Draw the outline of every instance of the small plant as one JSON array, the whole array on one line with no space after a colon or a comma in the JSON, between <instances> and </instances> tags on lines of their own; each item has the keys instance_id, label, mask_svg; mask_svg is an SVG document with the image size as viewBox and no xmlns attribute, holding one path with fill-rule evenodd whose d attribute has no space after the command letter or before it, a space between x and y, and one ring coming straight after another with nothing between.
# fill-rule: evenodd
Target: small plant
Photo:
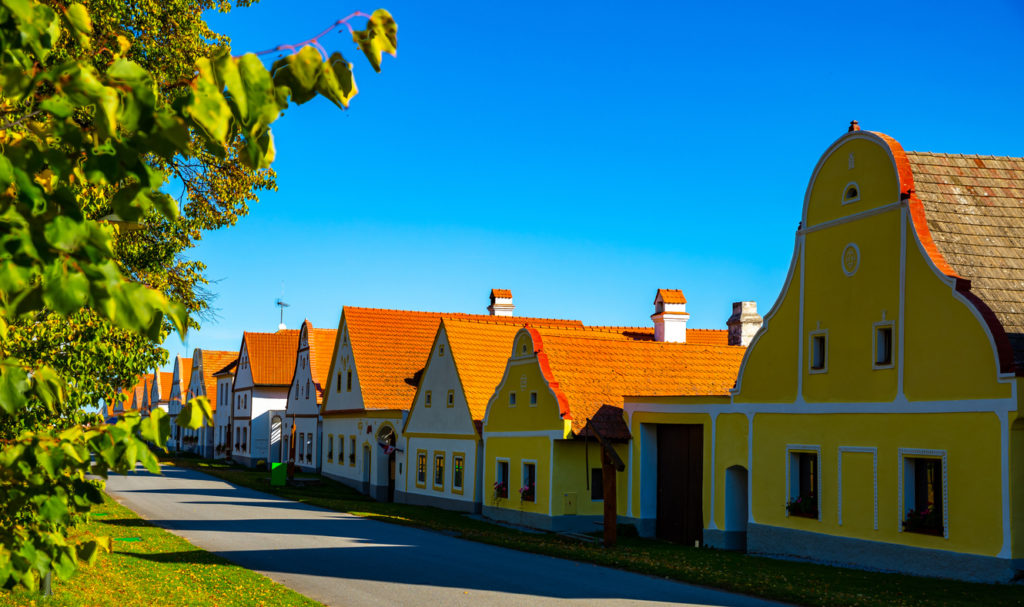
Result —
<instances>
[{"instance_id":1,"label":"small plant","mask_svg":"<svg viewBox=\"0 0 1024 607\"><path fill-rule=\"evenodd\" d=\"M494 492L494 496L495 500L509 497L508 496L508 487L506 483L501 481L497 481L493 484Z\"/></svg>"},{"instance_id":2,"label":"small plant","mask_svg":"<svg viewBox=\"0 0 1024 607\"><path fill-rule=\"evenodd\" d=\"M811 518L817 518L818 514L818 508L817 499L815 495L811 493L805 493L788 501L786 505L786 509L791 516L799 516Z\"/></svg>"},{"instance_id":3,"label":"small plant","mask_svg":"<svg viewBox=\"0 0 1024 607\"><path fill-rule=\"evenodd\" d=\"M907 512L903 525L904 531L938 535L943 535L943 521L940 511L929 505L923 509L917 510L911 510Z\"/></svg>"},{"instance_id":4,"label":"small plant","mask_svg":"<svg viewBox=\"0 0 1024 607\"><path fill-rule=\"evenodd\" d=\"M535 502L535 483L531 483L522 487L519 490L521 501Z\"/></svg>"}]
</instances>

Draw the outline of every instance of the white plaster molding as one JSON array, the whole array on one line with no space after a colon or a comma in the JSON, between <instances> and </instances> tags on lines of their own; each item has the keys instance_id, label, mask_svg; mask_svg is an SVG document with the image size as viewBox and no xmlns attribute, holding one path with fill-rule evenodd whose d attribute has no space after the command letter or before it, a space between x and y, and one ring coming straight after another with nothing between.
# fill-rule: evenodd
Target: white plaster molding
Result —
<instances>
[{"instance_id":1,"label":"white plaster molding","mask_svg":"<svg viewBox=\"0 0 1024 607\"><path fill-rule=\"evenodd\" d=\"M860 200L860 189L859 185L855 182L849 182L843 187L841 195L841 204L845 205L857 202ZM855 188L856 194L853 198L846 198L846 194L851 187Z\"/></svg>"},{"instance_id":2,"label":"white plaster molding","mask_svg":"<svg viewBox=\"0 0 1024 607\"><path fill-rule=\"evenodd\" d=\"M877 448L873 447L863 447L839 446L838 451L837 484L838 485L837 498L837 515L838 523L841 527L843 523L842 514L842 479L843 453L871 453L873 457L873 525L875 530L878 530L878 480L877 467L878 463Z\"/></svg>"}]
</instances>

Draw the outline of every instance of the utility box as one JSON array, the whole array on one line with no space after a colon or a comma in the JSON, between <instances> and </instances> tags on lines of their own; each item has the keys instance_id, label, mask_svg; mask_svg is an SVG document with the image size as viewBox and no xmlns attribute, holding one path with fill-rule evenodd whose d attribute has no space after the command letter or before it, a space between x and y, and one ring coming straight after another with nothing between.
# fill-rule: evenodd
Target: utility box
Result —
<instances>
[{"instance_id":1,"label":"utility box","mask_svg":"<svg viewBox=\"0 0 1024 607\"><path fill-rule=\"evenodd\" d=\"M271 463L271 486L285 486L287 481L287 466L283 463Z\"/></svg>"}]
</instances>

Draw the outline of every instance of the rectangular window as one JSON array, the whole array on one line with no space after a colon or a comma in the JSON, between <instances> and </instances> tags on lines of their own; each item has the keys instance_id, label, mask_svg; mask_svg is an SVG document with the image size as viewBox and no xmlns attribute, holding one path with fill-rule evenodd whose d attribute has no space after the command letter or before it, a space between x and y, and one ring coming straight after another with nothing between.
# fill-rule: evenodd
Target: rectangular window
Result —
<instances>
[{"instance_id":1,"label":"rectangular window","mask_svg":"<svg viewBox=\"0 0 1024 607\"><path fill-rule=\"evenodd\" d=\"M346 390L351 392L352 388L352 372L350 369L346 374Z\"/></svg>"},{"instance_id":2,"label":"rectangular window","mask_svg":"<svg viewBox=\"0 0 1024 607\"><path fill-rule=\"evenodd\" d=\"M465 455L457 453L453 455L452 482L452 488L453 492L462 493L464 482L464 473Z\"/></svg>"},{"instance_id":3,"label":"rectangular window","mask_svg":"<svg viewBox=\"0 0 1024 607\"><path fill-rule=\"evenodd\" d=\"M305 435L304 433L298 433L298 459L301 463L304 457Z\"/></svg>"},{"instance_id":4,"label":"rectangular window","mask_svg":"<svg viewBox=\"0 0 1024 607\"><path fill-rule=\"evenodd\" d=\"M338 371L336 378L336 391L339 392L342 390L342 373Z\"/></svg>"},{"instance_id":5,"label":"rectangular window","mask_svg":"<svg viewBox=\"0 0 1024 607\"><path fill-rule=\"evenodd\" d=\"M874 363L875 367L890 367L893 363L893 328L891 325L885 326L875 326L875 359Z\"/></svg>"},{"instance_id":6,"label":"rectangular window","mask_svg":"<svg viewBox=\"0 0 1024 607\"><path fill-rule=\"evenodd\" d=\"M416 469L416 485L424 489L426 485L427 463L427 455L426 451L421 450L417 452Z\"/></svg>"},{"instance_id":7,"label":"rectangular window","mask_svg":"<svg viewBox=\"0 0 1024 607\"><path fill-rule=\"evenodd\" d=\"M328 434L328 443L327 462L333 462L334 446L333 448L334 443L334 439L333 435Z\"/></svg>"},{"instance_id":8,"label":"rectangular window","mask_svg":"<svg viewBox=\"0 0 1024 607\"><path fill-rule=\"evenodd\" d=\"M789 499L786 506L789 515L811 518L819 518L818 497L818 489L820 482L819 456L817 452L803 451L790 451L789 456Z\"/></svg>"},{"instance_id":9,"label":"rectangular window","mask_svg":"<svg viewBox=\"0 0 1024 607\"><path fill-rule=\"evenodd\" d=\"M494 487L495 498L508 498L509 471L509 464L508 460L498 460L496 463L496 469Z\"/></svg>"},{"instance_id":10,"label":"rectangular window","mask_svg":"<svg viewBox=\"0 0 1024 607\"><path fill-rule=\"evenodd\" d=\"M242 436L241 449L244 451L248 450L247 449L247 428L242 428Z\"/></svg>"},{"instance_id":11,"label":"rectangular window","mask_svg":"<svg viewBox=\"0 0 1024 607\"><path fill-rule=\"evenodd\" d=\"M590 489L592 501L603 501L603 472L602 468L591 468L591 484Z\"/></svg>"},{"instance_id":12,"label":"rectangular window","mask_svg":"<svg viewBox=\"0 0 1024 607\"><path fill-rule=\"evenodd\" d=\"M519 489L521 500L525 502L536 502L536 464L532 462L524 462L522 470L522 481L524 485Z\"/></svg>"},{"instance_id":13,"label":"rectangular window","mask_svg":"<svg viewBox=\"0 0 1024 607\"><path fill-rule=\"evenodd\" d=\"M425 405L426 407L430 407L432 403L432 395L431 391L427 390L425 394Z\"/></svg>"},{"instance_id":14,"label":"rectangular window","mask_svg":"<svg viewBox=\"0 0 1024 607\"><path fill-rule=\"evenodd\" d=\"M904 471L904 512L903 527L904 531L941 536L945 534L945 524L943 512L944 493L943 482L943 459L935 457L905 457L903 461Z\"/></svg>"},{"instance_id":15,"label":"rectangular window","mask_svg":"<svg viewBox=\"0 0 1024 607\"><path fill-rule=\"evenodd\" d=\"M454 392L453 390L449 390L447 396L447 407L453 407L454 405Z\"/></svg>"},{"instance_id":16,"label":"rectangular window","mask_svg":"<svg viewBox=\"0 0 1024 607\"><path fill-rule=\"evenodd\" d=\"M313 433L307 433L306 438L307 441L306 456L307 463L311 463L313 455L313 445L312 447Z\"/></svg>"},{"instance_id":17,"label":"rectangular window","mask_svg":"<svg viewBox=\"0 0 1024 607\"><path fill-rule=\"evenodd\" d=\"M344 437L340 435L336 438L338 438L338 462L339 464L343 463L344 459Z\"/></svg>"},{"instance_id":18,"label":"rectangular window","mask_svg":"<svg viewBox=\"0 0 1024 607\"><path fill-rule=\"evenodd\" d=\"M531 392L530 395L530 406L536 406L537 404L537 392Z\"/></svg>"},{"instance_id":19,"label":"rectangular window","mask_svg":"<svg viewBox=\"0 0 1024 607\"><path fill-rule=\"evenodd\" d=\"M516 404L516 393L514 392L509 392L508 398L508 402L510 407L514 407Z\"/></svg>"},{"instance_id":20,"label":"rectangular window","mask_svg":"<svg viewBox=\"0 0 1024 607\"><path fill-rule=\"evenodd\" d=\"M810 368L811 372L825 372L827 369L827 334L823 332L811 334L810 341Z\"/></svg>"},{"instance_id":21,"label":"rectangular window","mask_svg":"<svg viewBox=\"0 0 1024 607\"><path fill-rule=\"evenodd\" d=\"M443 489L445 480L445 453L434 453L434 464L433 485L435 489Z\"/></svg>"},{"instance_id":22,"label":"rectangular window","mask_svg":"<svg viewBox=\"0 0 1024 607\"><path fill-rule=\"evenodd\" d=\"M356 438L354 435L350 435L350 448L348 458L350 466L355 466L356 462Z\"/></svg>"}]
</instances>

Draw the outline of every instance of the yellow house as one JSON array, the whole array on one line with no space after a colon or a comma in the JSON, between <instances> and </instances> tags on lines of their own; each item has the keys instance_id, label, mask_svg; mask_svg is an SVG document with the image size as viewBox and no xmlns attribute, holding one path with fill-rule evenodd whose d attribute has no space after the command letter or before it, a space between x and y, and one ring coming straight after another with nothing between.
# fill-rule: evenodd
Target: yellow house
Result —
<instances>
[{"instance_id":1,"label":"yellow house","mask_svg":"<svg viewBox=\"0 0 1024 607\"><path fill-rule=\"evenodd\" d=\"M702 488L704 542L712 545L745 546L750 552L812 559L889 570L981 580L1009 580L1024 556L1024 420L1018 421L1018 384L1024 345L1024 159L906 152L887 135L862 131L855 124L825 151L811 175L788 277L777 300L747 352L729 399L632 399L625 405L635 440L633 515L658 524L657 431L664 424L692 424L703 437L706 479Z\"/></svg>"},{"instance_id":2,"label":"yellow house","mask_svg":"<svg viewBox=\"0 0 1024 607\"><path fill-rule=\"evenodd\" d=\"M506 316L470 317L442 317L402 433L407 447L404 454L405 468L411 470L396 494L396 501L474 512L480 512L483 493L481 461L482 453L481 425L488 402L504 371L513 338L524 325L583 326L579 321L560 321Z\"/></svg>"},{"instance_id":3,"label":"yellow house","mask_svg":"<svg viewBox=\"0 0 1024 607\"><path fill-rule=\"evenodd\" d=\"M543 529L597 531L604 510L601 451L592 431L610 441L623 462L630 460L630 433L623 416L622 404L625 394L717 393L725 376L730 387L744 349L726 345L726 331L686 329L685 299L679 290L660 290L656 299L655 328L592 327L571 329L529 326L517 332L503 378L489 401L483 427L484 448L483 513L489 517ZM629 474L618 473L616 491L618 514L627 514Z\"/></svg>"}]
</instances>

